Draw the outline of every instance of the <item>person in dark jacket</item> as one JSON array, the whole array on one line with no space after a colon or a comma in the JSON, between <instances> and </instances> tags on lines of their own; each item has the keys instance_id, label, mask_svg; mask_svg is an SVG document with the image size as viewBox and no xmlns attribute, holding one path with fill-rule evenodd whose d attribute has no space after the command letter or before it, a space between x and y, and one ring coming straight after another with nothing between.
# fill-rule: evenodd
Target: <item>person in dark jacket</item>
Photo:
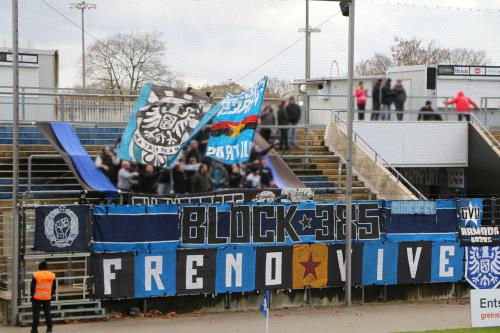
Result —
<instances>
[{"instance_id":1,"label":"person in dark jacket","mask_svg":"<svg viewBox=\"0 0 500 333\"><path fill-rule=\"evenodd\" d=\"M241 173L240 168L238 164L233 164L231 168L231 172L229 174L229 188L241 188L243 185L243 177Z\"/></svg>"},{"instance_id":2,"label":"person in dark jacket","mask_svg":"<svg viewBox=\"0 0 500 333\"><path fill-rule=\"evenodd\" d=\"M106 146L102 150L101 154L96 157L95 161L95 165L110 179L113 184L117 184L117 179L118 167L120 163L120 160L116 154L111 147Z\"/></svg>"},{"instance_id":3,"label":"person in dark jacket","mask_svg":"<svg viewBox=\"0 0 500 333\"><path fill-rule=\"evenodd\" d=\"M393 93L391 87L391 79L387 79L381 91L382 93L382 98L383 110L381 118L381 120L390 120L390 115L391 105L393 102Z\"/></svg>"},{"instance_id":4,"label":"person in dark jacket","mask_svg":"<svg viewBox=\"0 0 500 333\"><path fill-rule=\"evenodd\" d=\"M372 107L371 120L379 120L380 114L380 110L382 102L382 89L383 81L382 79L378 79L373 85L372 92Z\"/></svg>"},{"instance_id":5,"label":"person in dark jacket","mask_svg":"<svg viewBox=\"0 0 500 333\"><path fill-rule=\"evenodd\" d=\"M425 106L420 109L420 112L418 116L418 121L441 121L442 119L441 115L434 113L434 111L432 107L432 103L430 100L426 101Z\"/></svg>"},{"instance_id":6,"label":"person in dark jacket","mask_svg":"<svg viewBox=\"0 0 500 333\"><path fill-rule=\"evenodd\" d=\"M296 104L295 99L292 95L288 101L288 105L286 106L286 110L288 117L289 124L295 126L300 120L301 116L301 112L300 107ZM297 144L296 143L296 129L294 126L291 130L291 138L290 143L293 145Z\"/></svg>"},{"instance_id":7,"label":"person in dark jacket","mask_svg":"<svg viewBox=\"0 0 500 333\"><path fill-rule=\"evenodd\" d=\"M261 113L260 118L260 125L268 126L272 126L275 125L275 121L274 112L270 104L267 104ZM264 139L268 142L269 142L271 135L271 128L260 128L260 133Z\"/></svg>"},{"instance_id":8,"label":"person in dark jacket","mask_svg":"<svg viewBox=\"0 0 500 333\"><path fill-rule=\"evenodd\" d=\"M182 194L188 192L189 187L188 186L189 184L184 169L185 164L184 161L181 161L173 167L173 183L174 193L178 194Z\"/></svg>"},{"instance_id":9,"label":"person in dark jacket","mask_svg":"<svg viewBox=\"0 0 500 333\"><path fill-rule=\"evenodd\" d=\"M147 164L144 169L144 171L141 176L140 179L140 191L141 193L150 194L154 194L157 192L158 180L159 173L155 171L153 165Z\"/></svg>"},{"instance_id":10,"label":"person in dark jacket","mask_svg":"<svg viewBox=\"0 0 500 333\"><path fill-rule=\"evenodd\" d=\"M208 173L208 167L205 163L200 164L198 171L194 174L194 175L191 180L191 189L192 193L200 193L209 192L213 190L213 181L210 177Z\"/></svg>"},{"instance_id":11,"label":"person in dark jacket","mask_svg":"<svg viewBox=\"0 0 500 333\"><path fill-rule=\"evenodd\" d=\"M397 80L395 85L393 89L392 88L393 100L395 106L397 119L398 121L402 121L403 119L404 104L405 104L407 97L406 92L401 80Z\"/></svg>"},{"instance_id":12,"label":"person in dark jacket","mask_svg":"<svg viewBox=\"0 0 500 333\"><path fill-rule=\"evenodd\" d=\"M289 124L289 120L288 115L286 109L286 101L281 101L278 107L278 125L283 126L288 126ZM288 138L288 128L280 128L280 140L279 144L280 146L280 150L287 150L289 149Z\"/></svg>"}]
</instances>

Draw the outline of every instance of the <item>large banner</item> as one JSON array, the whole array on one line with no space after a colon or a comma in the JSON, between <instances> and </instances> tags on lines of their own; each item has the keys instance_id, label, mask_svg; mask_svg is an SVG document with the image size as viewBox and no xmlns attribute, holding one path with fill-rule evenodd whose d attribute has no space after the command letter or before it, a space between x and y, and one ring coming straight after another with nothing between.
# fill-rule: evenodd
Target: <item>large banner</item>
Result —
<instances>
[{"instance_id":1,"label":"large banner","mask_svg":"<svg viewBox=\"0 0 500 333\"><path fill-rule=\"evenodd\" d=\"M122 137L119 152L121 159L146 164L151 164L157 167L166 167L172 165L177 155L193 136L216 115L219 109L219 105L214 106L206 99L194 94L187 94L169 87L157 86L147 83L142 89L137 102L132 112L126 129Z\"/></svg>"},{"instance_id":2,"label":"large banner","mask_svg":"<svg viewBox=\"0 0 500 333\"><path fill-rule=\"evenodd\" d=\"M324 287L342 287L345 282L345 246L338 244L302 244L293 246L237 246L233 247L166 250L143 253L97 253L93 255L93 274L96 298L135 298L176 295L205 294L235 292L247 292L255 290L319 288ZM407 284L461 281L463 274L463 249L455 242L375 242L354 243L352 257L352 280L354 285L374 285Z\"/></svg>"},{"instance_id":3,"label":"large banner","mask_svg":"<svg viewBox=\"0 0 500 333\"><path fill-rule=\"evenodd\" d=\"M89 208L86 206L70 205L68 206L40 206L35 209L35 231L34 250L46 252L72 252L87 251L88 247L89 239L87 231L87 225L89 221Z\"/></svg>"},{"instance_id":4,"label":"large banner","mask_svg":"<svg viewBox=\"0 0 500 333\"><path fill-rule=\"evenodd\" d=\"M99 206L94 208L93 239L95 294L105 298L122 298L236 292L247 292L255 290L339 287L345 283L345 240L347 227L352 227L352 282L358 286L457 282L466 280L476 288L496 288L500 282L500 248L495 246L461 246L459 231L464 216L468 219L482 217L482 207L479 213L474 209L475 199L466 203L453 200L421 201L362 201L353 203L353 220L351 226L346 225L346 206L344 202L313 202L287 203L273 202L247 203L116 206ZM113 291L124 283L121 279L133 279L133 289ZM484 220L480 226L487 226Z\"/></svg>"},{"instance_id":5,"label":"large banner","mask_svg":"<svg viewBox=\"0 0 500 333\"><path fill-rule=\"evenodd\" d=\"M213 120L208 143L206 155L211 158L227 164L243 163L249 160L251 152L254 134L258 123L261 106L267 82L267 77L263 77L255 86L238 95L227 94L218 104L221 108L217 115Z\"/></svg>"}]
</instances>

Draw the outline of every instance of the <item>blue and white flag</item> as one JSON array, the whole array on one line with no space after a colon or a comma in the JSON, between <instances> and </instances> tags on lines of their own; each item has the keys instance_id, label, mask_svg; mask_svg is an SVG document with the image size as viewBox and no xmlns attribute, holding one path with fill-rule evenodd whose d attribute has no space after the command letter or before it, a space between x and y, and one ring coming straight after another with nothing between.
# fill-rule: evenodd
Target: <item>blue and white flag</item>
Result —
<instances>
[{"instance_id":1,"label":"blue and white flag","mask_svg":"<svg viewBox=\"0 0 500 333\"><path fill-rule=\"evenodd\" d=\"M250 157L255 130L257 126L262 102L267 82L267 77L263 77L255 86L238 95L227 94L222 101L219 102L220 108L217 115L213 120L207 149L206 156L226 164L242 163L248 161Z\"/></svg>"},{"instance_id":2,"label":"blue and white flag","mask_svg":"<svg viewBox=\"0 0 500 333\"><path fill-rule=\"evenodd\" d=\"M183 147L216 115L221 105L213 106L207 99L193 94L187 94L169 87L157 86L147 83L142 89L139 97L130 117L128 125L122 137L119 152L121 159L132 161L143 164L151 164L157 167L170 167Z\"/></svg>"},{"instance_id":3,"label":"blue and white flag","mask_svg":"<svg viewBox=\"0 0 500 333\"><path fill-rule=\"evenodd\" d=\"M270 298L270 293L269 291L265 291L262 299L259 305L259 311L267 318L269 314Z\"/></svg>"}]
</instances>

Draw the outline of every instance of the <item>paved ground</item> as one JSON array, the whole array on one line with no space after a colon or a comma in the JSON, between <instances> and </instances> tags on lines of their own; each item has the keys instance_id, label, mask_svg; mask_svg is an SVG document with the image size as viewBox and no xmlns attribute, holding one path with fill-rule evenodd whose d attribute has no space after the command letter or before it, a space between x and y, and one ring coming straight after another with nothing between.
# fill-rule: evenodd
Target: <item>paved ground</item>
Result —
<instances>
[{"instance_id":1,"label":"paved ground","mask_svg":"<svg viewBox=\"0 0 500 333\"><path fill-rule=\"evenodd\" d=\"M432 329L469 327L469 304L453 302L442 303L399 303L356 305L349 309L339 307L331 308L307 308L272 311L270 319L270 333L282 333L326 332L345 333L364 332L377 333ZM264 317L258 312L234 312L230 313L194 314L171 317L167 315L160 318L136 318L112 319L104 322L60 325L55 326L55 333L71 332L140 333L167 332L186 333L247 333L264 332ZM0 332L7 333L29 332L29 328L14 328L0 327ZM41 328L39 332L44 332L45 328Z\"/></svg>"}]
</instances>

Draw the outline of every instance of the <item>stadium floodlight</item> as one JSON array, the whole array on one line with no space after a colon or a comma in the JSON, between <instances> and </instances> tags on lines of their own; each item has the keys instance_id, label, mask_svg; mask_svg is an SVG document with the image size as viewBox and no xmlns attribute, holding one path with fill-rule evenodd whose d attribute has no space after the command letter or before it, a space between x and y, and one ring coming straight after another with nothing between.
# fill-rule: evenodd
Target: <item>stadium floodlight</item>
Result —
<instances>
[{"instance_id":1,"label":"stadium floodlight","mask_svg":"<svg viewBox=\"0 0 500 333\"><path fill-rule=\"evenodd\" d=\"M346 164L346 226L351 226L352 222L352 149L353 144L352 140L353 136L354 92L353 93L354 77L354 18L355 0L313 0L316 1L335 1L339 2L340 8L343 16L349 17L348 58L348 76L347 80L348 90L348 102L347 125L347 136L348 142ZM350 227L346 227L346 249L345 253L346 259L345 301L346 306L351 306L351 291L352 287L351 280L351 265L352 231ZM306 27L309 27L308 16L308 6L306 9ZM308 64L306 59L306 74ZM306 47L308 41L306 33Z\"/></svg>"},{"instance_id":2,"label":"stadium floodlight","mask_svg":"<svg viewBox=\"0 0 500 333\"><path fill-rule=\"evenodd\" d=\"M96 4L87 2L85 1L80 1L82 2L74 3L70 3L70 8L75 9L81 10L81 23L82 45L82 88L84 89L86 88L86 84L85 53L85 29L84 24L85 26L84 16L85 10L96 9Z\"/></svg>"}]
</instances>

